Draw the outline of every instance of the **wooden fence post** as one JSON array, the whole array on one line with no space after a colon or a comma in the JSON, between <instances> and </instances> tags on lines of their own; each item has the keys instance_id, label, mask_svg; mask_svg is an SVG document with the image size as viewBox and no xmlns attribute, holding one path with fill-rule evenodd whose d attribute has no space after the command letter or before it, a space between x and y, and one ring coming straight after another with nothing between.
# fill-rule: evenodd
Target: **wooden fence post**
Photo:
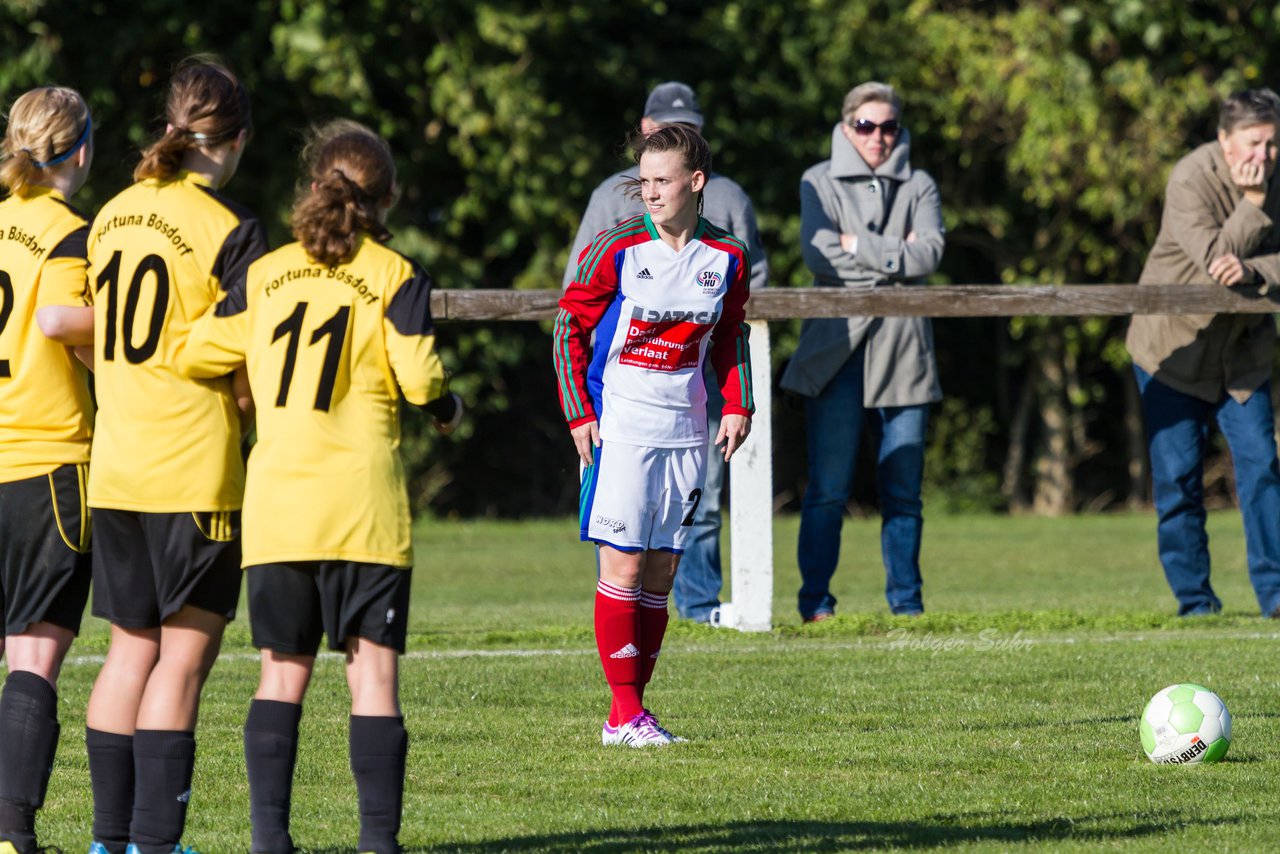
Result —
<instances>
[{"instance_id":1,"label":"wooden fence post","mask_svg":"<svg viewBox=\"0 0 1280 854\"><path fill-rule=\"evenodd\" d=\"M771 372L769 330L767 320L749 321L752 368L752 388L756 408L750 436L730 462L731 600L721 605L718 625L745 631L769 631L772 627L773 572L773 500L771 414Z\"/></svg>"}]
</instances>

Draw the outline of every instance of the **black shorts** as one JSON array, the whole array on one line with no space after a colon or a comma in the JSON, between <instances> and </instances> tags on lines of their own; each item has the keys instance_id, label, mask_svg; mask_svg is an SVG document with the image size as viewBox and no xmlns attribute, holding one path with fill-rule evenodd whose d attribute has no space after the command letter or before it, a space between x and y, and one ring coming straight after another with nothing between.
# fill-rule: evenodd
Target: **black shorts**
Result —
<instances>
[{"instance_id":1,"label":"black shorts","mask_svg":"<svg viewBox=\"0 0 1280 854\"><path fill-rule=\"evenodd\" d=\"M301 561L248 567L249 607L253 646L291 655L314 656L318 651L322 632L327 636L330 650L344 650L348 637L360 637L403 653L406 641L412 569L345 561Z\"/></svg>"},{"instance_id":2,"label":"black shorts","mask_svg":"<svg viewBox=\"0 0 1280 854\"><path fill-rule=\"evenodd\" d=\"M150 513L102 508L94 510L93 555L93 614L123 628L156 628L186 604L233 620L238 602L242 574L240 568L239 511L171 513Z\"/></svg>"},{"instance_id":3,"label":"black shorts","mask_svg":"<svg viewBox=\"0 0 1280 854\"><path fill-rule=\"evenodd\" d=\"M91 576L90 555L90 514L85 502L87 465L66 464L43 476L0 484L0 612L3 616L0 636L22 634L34 623L47 622L78 633L88 595Z\"/></svg>"}]
</instances>

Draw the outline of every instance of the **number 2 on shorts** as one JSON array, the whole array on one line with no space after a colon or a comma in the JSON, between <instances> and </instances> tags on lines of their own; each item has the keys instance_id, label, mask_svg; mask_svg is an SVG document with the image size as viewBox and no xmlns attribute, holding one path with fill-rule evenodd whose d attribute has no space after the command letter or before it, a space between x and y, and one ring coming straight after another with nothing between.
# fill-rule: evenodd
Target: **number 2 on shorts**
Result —
<instances>
[{"instance_id":1,"label":"number 2 on shorts","mask_svg":"<svg viewBox=\"0 0 1280 854\"><path fill-rule=\"evenodd\" d=\"M702 488L697 488L692 491L689 496L688 501L692 502L691 508L681 524L682 527L687 526L691 526L702 496Z\"/></svg>"}]
</instances>

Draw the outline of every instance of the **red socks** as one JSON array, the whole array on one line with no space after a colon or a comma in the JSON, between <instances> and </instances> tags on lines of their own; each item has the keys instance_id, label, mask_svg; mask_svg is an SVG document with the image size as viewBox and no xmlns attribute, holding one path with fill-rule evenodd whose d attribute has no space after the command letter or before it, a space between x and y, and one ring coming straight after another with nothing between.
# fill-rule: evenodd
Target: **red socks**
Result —
<instances>
[{"instance_id":1,"label":"red socks","mask_svg":"<svg viewBox=\"0 0 1280 854\"><path fill-rule=\"evenodd\" d=\"M640 673L641 655L639 640L637 615L641 593L640 588L627 589L599 580L597 588L594 619L597 645L605 676L613 695L613 705L609 723L616 726L642 713Z\"/></svg>"},{"instance_id":2,"label":"red socks","mask_svg":"<svg viewBox=\"0 0 1280 854\"><path fill-rule=\"evenodd\" d=\"M643 692L651 677L660 652L668 622L668 594L618 587L600 579L595 600L595 629L597 645L605 676L614 697L608 721L610 726L619 726L643 711Z\"/></svg>"},{"instance_id":3,"label":"red socks","mask_svg":"<svg viewBox=\"0 0 1280 854\"><path fill-rule=\"evenodd\" d=\"M640 661L640 693L643 700L644 689L650 680L660 652L668 622L668 593L658 593L642 590L640 594L638 614Z\"/></svg>"}]
</instances>

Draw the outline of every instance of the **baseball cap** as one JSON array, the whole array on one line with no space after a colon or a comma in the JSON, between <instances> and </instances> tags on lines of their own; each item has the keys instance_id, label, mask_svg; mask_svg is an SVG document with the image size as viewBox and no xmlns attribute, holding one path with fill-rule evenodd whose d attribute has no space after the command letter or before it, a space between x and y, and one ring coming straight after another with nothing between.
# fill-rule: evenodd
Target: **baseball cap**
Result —
<instances>
[{"instance_id":1,"label":"baseball cap","mask_svg":"<svg viewBox=\"0 0 1280 854\"><path fill-rule=\"evenodd\" d=\"M701 128L705 122L696 96L692 88L681 82L672 81L660 84L653 89L647 99L643 115L658 123L689 123Z\"/></svg>"}]
</instances>

